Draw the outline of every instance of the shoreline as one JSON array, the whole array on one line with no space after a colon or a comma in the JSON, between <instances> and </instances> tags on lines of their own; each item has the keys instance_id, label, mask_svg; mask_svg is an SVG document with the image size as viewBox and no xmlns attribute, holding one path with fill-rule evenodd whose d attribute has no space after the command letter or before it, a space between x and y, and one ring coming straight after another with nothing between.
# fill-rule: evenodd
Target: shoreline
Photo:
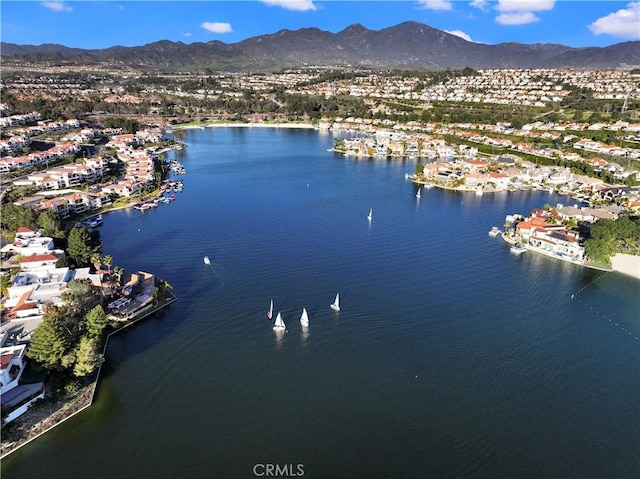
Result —
<instances>
[{"instance_id":1,"label":"shoreline","mask_svg":"<svg viewBox=\"0 0 640 479\"><path fill-rule=\"evenodd\" d=\"M637 280L640 280L640 256L636 255L633 255L617 253L611 257L612 270L615 272L632 277Z\"/></svg>"},{"instance_id":2,"label":"shoreline","mask_svg":"<svg viewBox=\"0 0 640 479\"><path fill-rule=\"evenodd\" d=\"M48 401L39 407L30 408L27 412L15 420L13 426L16 430L10 432L8 442L0 445L0 459L4 459L19 449L40 437L93 405L104 360L95 373L95 378L81 389L78 394L71 397ZM118 328L108 333L105 339L102 354L104 358L109 341L112 335L117 334L136 324L140 321L169 306L178 299L171 291L167 293L171 296L154 307L141 312L138 316L118 326ZM50 412L42 417L42 408L47 408ZM5 432L4 438L8 437Z\"/></svg>"},{"instance_id":3,"label":"shoreline","mask_svg":"<svg viewBox=\"0 0 640 479\"><path fill-rule=\"evenodd\" d=\"M315 129L314 125L307 123L272 123L258 122L254 123L234 122L222 122L220 123L208 123L201 125L176 125L172 128L179 129L202 129L209 128L230 127L251 128L249 127L264 128L282 128L305 129Z\"/></svg>"}]
</instances>

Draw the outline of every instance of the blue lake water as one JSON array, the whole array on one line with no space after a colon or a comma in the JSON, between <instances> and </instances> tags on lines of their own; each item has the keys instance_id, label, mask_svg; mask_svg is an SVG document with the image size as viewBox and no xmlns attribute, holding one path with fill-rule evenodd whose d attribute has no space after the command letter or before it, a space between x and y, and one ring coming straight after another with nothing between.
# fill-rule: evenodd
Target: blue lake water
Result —
<instances>
[{"instance_id":1,"label":"blue lake water","mask_svg":"<svg viewBox=\"0 0 640 479\"><path fill-rule=\"evenodd\" d=\"M101 231L106 253L125 269L150 271L170 282L179 302L111 339L94 406L2 461L2 478L249 478L266 473L266 464L276 464L297 476L339 478L444 478L635 477L640 467L640 282L618 274L594 271L532 254L512 255L504 242L487 234L492 225L502 226L506 215L568 200L542 191L482 195L427 189L416 199L414 185L403 176L415 169L415 161L355 160L330 152L333 136L309 130L222 128L187 132L187 149L176 156L186 168L185 187L174 202L144 213L131 209L107 214ZM276 335L265 315L272 298L288 327L284 334ZM309 311L310 327L305 334L298 321L303 306ZM343 310L335 314L329 307L338 292ZM212 260L211 268L202 264L205 254Z\"/></svg>"}]
</instances>

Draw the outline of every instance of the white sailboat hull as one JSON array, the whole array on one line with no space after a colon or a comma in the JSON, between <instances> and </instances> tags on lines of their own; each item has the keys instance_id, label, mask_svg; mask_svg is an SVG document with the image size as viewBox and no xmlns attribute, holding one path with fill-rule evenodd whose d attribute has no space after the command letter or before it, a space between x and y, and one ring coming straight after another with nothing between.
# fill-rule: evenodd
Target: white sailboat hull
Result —
<instances>
[{"instance_id":1,"label":"white sailboat hull","mask_svg":"<svg viewBox=\"0 0 640 479\"><path fill-rule=\"evenodd\" d=\"M286 326L280 314L279 312L276 318L275 323L273 327L273 330L280 331L285 330Z\"/></svg>"},{"instance_id":2,"label":"white sailboat hull","mask_svg":"<svg viewBox=\"0 0 640 479\"><path fill-rule=\"evenodd\" d=\"M330 307L332 310L337 312L340 311L339 300L339 294L337 294L335 300L330 306Z\"/></svg>"},{"instance_id":3,"label":"white sailboat hull","mask_svg":"<svg viewBox=\"0 0 640 479\"><path fill-rule=\"evenodd\" d=\"M306 310L304 307L303 310L300 320L300 322L303 328L308 327L309 323L308 315Z\"/></svg>"}]
</instances>

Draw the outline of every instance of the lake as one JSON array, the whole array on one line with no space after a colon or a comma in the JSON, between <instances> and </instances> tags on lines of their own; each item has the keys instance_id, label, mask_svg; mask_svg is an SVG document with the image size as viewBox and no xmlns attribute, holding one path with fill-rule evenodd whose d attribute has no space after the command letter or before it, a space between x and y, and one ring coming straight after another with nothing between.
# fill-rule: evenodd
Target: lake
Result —
<instances>
[{"instance_id":1,"label":"lake","mask_svg":"<svg viewBox=\"0 0 640 479\"><path fill-rule=\"evenodd\" d=\"M178 299L171 307L111 338L94 406L2 461L2 478L244 478L272 476L346 478L444 478L635 477L640 467L640 282L625 276L582 268L528 252L516 257L501 239L488 236L491 226L503 226L506 215L571 200L545 192L521 192L486 195L423 188L421 198L405 175L414 171L416 161L353 159L331 152L333 135L316 131L267 128L216 128L186 132L187 149L173 154L186 167L185 187L174 202L146 212L130 209L104 214L103 252L128 271L146 270L169 281ZM266 315L271 299L287 325L287 331L277 335ZM303 330L298 321L303 307L309 312L310 328ZM336 314L328 306L340 292L342 310Z\"/></svg>"}]
</instances>

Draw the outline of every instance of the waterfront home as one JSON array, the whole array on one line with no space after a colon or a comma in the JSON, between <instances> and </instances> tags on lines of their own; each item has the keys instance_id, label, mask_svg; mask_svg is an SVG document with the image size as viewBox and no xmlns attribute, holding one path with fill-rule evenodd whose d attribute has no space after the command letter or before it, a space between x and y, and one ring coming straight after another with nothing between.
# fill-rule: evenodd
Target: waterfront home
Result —
<instances>
[{"instance_id":1,"label":"waterfront home","mask_svg":"<svg viewBox=\"0 0 640 479\"><path fill-rule=\"evenodd\" d=\"M4 418L4 424L11 422L26 412L30 406L39 400L44 399L45 393L45 386L43 382L19 385L13 388L6 393L2 394L1 399L2 408L7 414Z\"/></svg>"},{"instance_id":2,"label":"waterfront home","mask_svg":"<svg viewBox=\"0 0 640 479\"><path fill-rule=\"evenodd\" d=\"M15 330L8 330L3 332L0 342L2 345L0 348L0 394L4 395L7 392L17 386L25 367L26 344L22 344L14 345L15 340L19 337L19 331Z\"/></svg>"},{"instance_id":3,"label":"waterfront home","mask_svg":"<svg viewBox=\"0 0 640 479\"><path fill-rule=\"evenodd\" d=\"M529 247L536 249L540 252L546 253L570 261L579 262L584 259L584 248L582 245L582 239L576 231L566 230L553 230L550 228L538 228L533 231L529 238Z\"/></svg>"},{"instance_id":4,"label":"waterfront home","mask_svg":"<svg viewBox=\"0 0 640 479\"><path fill-rule=\"evenodd\" d=\"M25 339L26 334L23 323L13 324L4 323L0 335L0 394L3 419L3 425L8 423L25 413L30 406L38 400L44 398L44 383L40 382L33 384L19 384L26 365L26 353L28 345Z\"/></svg>"},{"instance_id":5,"label":"waterfront home","mask_svg":"<svg viewBox=\"0 0 640 479\"><path fill-rule=\"evenodd\" d=\"M127 197L136 194L139 190L139 185L130 181L125 181L114 184L105 186L102 188L102 192L106 194L114 194L118 196Z\"/></svg>"},{"instance_id":6,"label":"waterfront home","mask_svg":"<svg viewBox=\"0 0 640 479\"><path fill-rule=\"evenodd\" d=\"M107 314L108 320L125 321L145 311L150 310L153 306L153 294L156 288L154 275L150 273L139 271L139 272L130 274L128 278L125 278L125 283L121 291L121 295L109 304Z\"/></svg>"},{"instance_id":7,"label":"waterfront home","mask_svg":"<svg viewBox=\"0 0 640 479\"><path fill-rule=\"evenodd\" d=\"M559 223L551 224L543 217L535 216L530 216L530 217L517 223L516 228L516 233L525 240L527 240L538 230L548 232L566 230L565 226Z\"/></svg>"},{"instance_id":8,"label":"waterfront home","mask_svg":"<svg viewBox=\"0 0 640 479\"><path fill-rule=\"evenodd\" d=\"M65 199L60 197L59 197L42 200L38 206L38 210L45 211L49 210L57 212L61 219L65 219L69 217L71 211L69 206Z\"/></svg>"},{"instance_id":9,"label":"waterfront home","mask_svg":"<svg viewBox=\"0 0 640 479\"><path fill-rule=\"evenodd\" d=\"M471 172L464 175L465 185L469 187L482 186L486 184L489 179L489 175L483 173L475 172Z\"/></svg>"},{"instance_id":10,"label":"waterfront home","mask_svg":"<svg viewBox=\"0 0 640 479\"><path fill-rule=\"evenodd\" d=\"M556 209L549 210L535 209L528 217L517 223L515 233L520 242L527 244L528 248L540 253L567 261L574 262L582 262L584 258L583 240L577 231L568 229L561 222L563 217Z\"/></svg>"},{"instance_id":11,"label":"waterfront home","mask_svg":"<svg viewBox=\"0 0 640 479\"><path fill-rule=\"evenodd\" d=\"M511 181L511 177L508 173L493 172L488 173L489 178L489 182L495 183L497 189L504 190L508 187Z\"/></svg>"}]
</instances>

